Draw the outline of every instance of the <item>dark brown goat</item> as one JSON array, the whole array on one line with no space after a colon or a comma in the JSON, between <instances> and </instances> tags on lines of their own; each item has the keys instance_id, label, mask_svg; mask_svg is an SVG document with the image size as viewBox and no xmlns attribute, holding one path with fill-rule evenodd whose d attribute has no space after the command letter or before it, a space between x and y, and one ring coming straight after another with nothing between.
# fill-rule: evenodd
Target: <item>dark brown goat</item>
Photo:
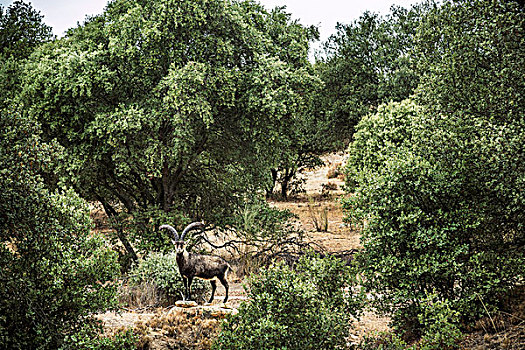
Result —
<instances>
[{"instance_id":1,"label":"dark brown goat","mask_svg":"<svg viewBox=\"0 0 525 350\"><path fill-rule=\"evenodd\" d=\"M201 279L210 280L212 290L209 304L213 301L216 288L216 283L215 278L217 278L225 288L226 292L224 303L227 303L229 287L227 280L227 274L231 267L225 260L217 256L199 254L188 252L185 248L186 243L184 240L185 235L191 230L204 227L204 224L200 222L194 222L186 227L179 238L176 229L169 225L162 225L159 229L167 229L173 234L175 239L172 241L176 249L176 259L179 270L182 276L185 289L185 298L191 301L191 285L194 278L196 277Z\"/></svg>"}]
</instances>

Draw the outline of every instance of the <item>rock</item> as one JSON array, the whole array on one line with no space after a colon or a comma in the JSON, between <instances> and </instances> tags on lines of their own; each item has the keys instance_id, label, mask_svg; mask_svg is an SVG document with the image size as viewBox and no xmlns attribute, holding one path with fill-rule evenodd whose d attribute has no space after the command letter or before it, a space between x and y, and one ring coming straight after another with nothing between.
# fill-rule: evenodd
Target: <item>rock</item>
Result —
<instances>
[{"instance_id":1,"label":"rock","mask_svg":"<svg viewBox=\"0 0 525 350\"><path fill-rule=\"evenodd\" d=\"M196 307L198 304L194 301L182 301L180 300L175 303L175 306L183 308L187 308Z\"/></svg>"}]
</instances>

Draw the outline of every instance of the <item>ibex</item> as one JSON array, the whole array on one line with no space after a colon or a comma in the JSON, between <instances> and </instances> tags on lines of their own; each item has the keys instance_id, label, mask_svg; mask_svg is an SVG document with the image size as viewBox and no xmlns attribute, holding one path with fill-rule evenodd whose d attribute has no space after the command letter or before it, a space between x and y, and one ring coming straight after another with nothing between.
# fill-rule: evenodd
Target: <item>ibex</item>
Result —
<instances>
[{"instance_id":1,"label":"ibex","mask_svg":"<svg viewBox=\"0 0 525 350\"><path fill-rule=\"evenodd\" d=\"M176 229L169 225L162 225L158 229L167 229L173 233L175 240L171 239L176 249L176 259L179 270L182 276L187 300L191 300L191 285L194 277L207 280L210 280L212 290L210 299L208 303L212 303L216 288L216 282L213 278L217 278L225 288L226 292L224 303L228 301L228 294L229 286L226 277L228 270L232 270L230 266L224 259L216 256L197 254L186 251L185 247L186 243L184 240L185 235L191 230L198 228L202 228L204 224L200 222L194 222L187 226L179 237Z\"/></svg>"}]
</instances>

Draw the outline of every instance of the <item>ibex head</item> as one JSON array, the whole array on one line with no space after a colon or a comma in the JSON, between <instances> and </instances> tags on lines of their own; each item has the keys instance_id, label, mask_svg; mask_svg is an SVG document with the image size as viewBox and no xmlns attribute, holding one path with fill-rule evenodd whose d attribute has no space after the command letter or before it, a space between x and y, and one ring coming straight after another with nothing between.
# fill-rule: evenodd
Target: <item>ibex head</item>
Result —
<instances>
[{"instance_id":1,"label":"ibex head","mask_svg":"<svg viewBox=\"0 0 525 350\"><path fill-rule=\"evenodd\" d=\"M175 247L176 253L181 253L184 251L186 242L184 240L185 235L191 230L204 227L204 223L200 222L193 222L187 226L179 237L178 233L175 228L169 225L162 225L158 228L161 229L167 229L173 234L174 238L172 242Z\"/></svg>"}]
</instances>

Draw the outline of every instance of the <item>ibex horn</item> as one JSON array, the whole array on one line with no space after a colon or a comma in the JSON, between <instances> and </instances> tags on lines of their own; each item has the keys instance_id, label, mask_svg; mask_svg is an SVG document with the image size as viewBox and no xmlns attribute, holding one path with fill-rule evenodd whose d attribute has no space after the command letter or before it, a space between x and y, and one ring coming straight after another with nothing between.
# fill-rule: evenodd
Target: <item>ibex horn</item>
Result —
<instances>
[{"instance_id":1,"label":"ibex horn","mask_svg":"<svg viewBox=\"0 0 525 350\"><path fill-rule=\"evenodd\" d=\"M169 225L162 225L158 228L161 229L167 229L173 234L176 241L179 241L179 237L178 232L177 233L176 229ZM182 240L182 236L180 239L181 240Z\"/></svg>"},{"instance_id":2,"label":"ibex horn","mask_svg":"<svg viewBox=\"0 0 525 350\"><path fill-rule=\"evenodd\" d=\"M183 230L183 231L181 235L180 240L184 240L185 235L191 230L196 228L200 228L204 227L204 223L200 222L194 222L190 224Z\"/></svg>"}]
</instances>

